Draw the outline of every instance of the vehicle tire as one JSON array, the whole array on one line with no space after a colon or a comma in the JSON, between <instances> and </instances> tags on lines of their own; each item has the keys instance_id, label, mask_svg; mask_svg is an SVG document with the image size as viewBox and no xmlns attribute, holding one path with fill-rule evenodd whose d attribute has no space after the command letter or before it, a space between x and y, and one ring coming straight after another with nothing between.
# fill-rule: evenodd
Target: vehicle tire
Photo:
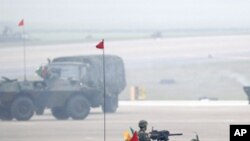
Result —
<instances>
[{"instance_id":1,"label":"vehicle tire","mask_svg":"<svg viewBox=\"0 0 250 141\"><path fill-rule=\"evenodd\" d=\"M105 109L103 104L102 107L103 112L110 113L115 113L118 107L118 96L107 96L105 99Z\"/></svg>"},{"instance_id":2,"label":"vehicle tire","mask_svg":"<svg viewBox=\"0 0 250 141\"><path fill-rule=\"evenodd\" d=\"M0 119L4 121L9 121L13 119L13 116L11 115L10 108L0 108Z\"/></svg>"},{"instance_id":3,"label":"vehicle tire","mask_svg":"<svg viewBox=\"0 0 250 141\"><path fill-rule=\"evenodd\" d=\"M90 111L90 104L86 98L84 96L80 95L76 95L72 97L71 97L67 103L67 112L70 117L75 120L78 120L85 119L88 115Z\"/></svg>"},{"instance_id":4,"label":"vehicle tire","mask_svg":"<svg viewBox=\"0 0 250 141\"><path fill-rule=\"evenodd\" d=\"M69 118L69 116L66 112L65 108L63 107L55 107L51 109L52 114L56 119L61 120L65 120Z\"/></svg>"},{"instance_id":5,"label":"vehicle tire","mask_svg":"<svg viewBox=\"0 0 250 141\"><path fill-rule=\"evenodd\" d=\"M28 120L33 116L34 112L34 106L33 102L30 98L25 96L20 96L22 97L17 97L13 102L11 105L11 113L13 117L20 121L24 121Z\"/></svg>"}]
</instances>

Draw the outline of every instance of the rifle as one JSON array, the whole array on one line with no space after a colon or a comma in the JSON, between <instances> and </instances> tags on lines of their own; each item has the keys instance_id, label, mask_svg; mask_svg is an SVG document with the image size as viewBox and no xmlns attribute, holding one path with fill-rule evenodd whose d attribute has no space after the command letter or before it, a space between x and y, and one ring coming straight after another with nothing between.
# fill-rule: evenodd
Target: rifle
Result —
<instances>
[{"instance_id":1,"label":"rifle","mask_svg":"<svg viewBox=\"0 0 250 141\"><path fill-rule=\"evenodd\" d=\"M162 131L154 130L152 127L152 131L150 133L150 137L152 140L161 141L168 141L169 140L169 136L179 136L184 134L182 133L171 133L167 130L160 130Z\"/></svg>"}]
</instances>

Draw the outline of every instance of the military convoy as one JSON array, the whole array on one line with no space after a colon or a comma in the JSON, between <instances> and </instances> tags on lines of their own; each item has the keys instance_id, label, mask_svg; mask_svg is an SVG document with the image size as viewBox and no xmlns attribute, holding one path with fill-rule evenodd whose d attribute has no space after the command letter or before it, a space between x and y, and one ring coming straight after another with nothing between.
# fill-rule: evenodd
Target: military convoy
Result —
<instances>
[{"instance_id":1,"label":"military convoy","mask_svg":"<svg viewBox=\"0 0 250 141\"><path fill-rule=\"evenodd\" d=\"M41 115L43 114L46 108L51 109L51 113L56 119L63 120L70 118L77 120L85 119L88 115L91 108L102 107L103 112L114 113L118 107L118 97L121 92L125 88L126 84L125 73L123 60L119 57L114 55L105 55L105 86L103 77L103 55L86 55L84 56L79 56L59 57L49 61L47 65L42 66L36 71L39 76L41 76L42 80L32 81L25 80L23 81L13 80L6 77L2 77L2 81L0 84L0 118L3 120L10 120L14 119L22 121L31 119L34 114ZM104 85L105 87L105 94L104 91Z\"/></svg>"}]
</instances>

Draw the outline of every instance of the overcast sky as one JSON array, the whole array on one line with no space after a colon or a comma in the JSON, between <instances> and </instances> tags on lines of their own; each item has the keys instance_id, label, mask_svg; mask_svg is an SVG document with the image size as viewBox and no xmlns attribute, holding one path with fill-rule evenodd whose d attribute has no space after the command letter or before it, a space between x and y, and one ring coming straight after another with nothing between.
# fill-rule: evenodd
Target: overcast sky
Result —
<instances>
[{"instance_id":1,"label":"overcast sky","mask_svg":"<svg viewBox=\"0 0 250 141\"><path fill-rule=\"evenodd\" d=\"M53 28L96 29L100 30L105 29L177 29L185 29L216 28L250 28L250 0L0 0L0 23L7 22L16 23L23 18L25 19L25 24L31 28Z\"/></svg>"}]
</instances>

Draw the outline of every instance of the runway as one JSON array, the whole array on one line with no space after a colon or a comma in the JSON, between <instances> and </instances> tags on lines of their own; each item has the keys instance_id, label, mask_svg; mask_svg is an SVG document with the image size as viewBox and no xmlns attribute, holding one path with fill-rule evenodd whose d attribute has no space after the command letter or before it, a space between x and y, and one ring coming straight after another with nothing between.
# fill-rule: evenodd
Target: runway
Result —
<instances>
[{"instance_id":1,"label":"runway","mask_svg":"<svg viewBox=\"0 0 250 141\"><path fill-rule=\"evenodd\" d=\"M195 101L142 101L135 102L121 101L117 113L113 114L106 114L105 119L106 119L105 128L104 127L104 116L100 109L93 109L88 117L84 120L77 121L71 120L59 121L54 119L51 115L49 110L47 110L45 115L41 116L35 116L29 121L24 122L12 121L0 121L0 140L3 141L69 141L104 141L104 132L105 130L106 141L123 141L123 132L131 127L135 130L138 130L137 124L139 120L144 119L149 122L148 131L150 131L152 127L159 130L168 130L173 133L183 133L183 136L171 137L169 141L190 141L194 136L194 132L198 133L201 141L229 141L229 124L250 124L250 108L246 101L205 101L201 102Z\"/></svg>"},{"instance_id":2,"label":"runway","mask_svg":"<svg viewBox=\"0 0 250 141\"><path fill-rule=\"evenodd\" d=\"M241 86L246 86L250 85L249 62L250 46L250 35L226 35L224 36L216 36L184 37L152 39L125 40L119 41L113 41L105 40L105 53L117 55L123 58L125 66L127 85L126 89L120 94L120 99L124 100L128 100L131 86L138 86L145 89L147 100L196 100L203 97L215 98L219 100L245 100L246 96ZM47 64L47 58L52 59L56 57L65 56L93 54L100 54L103 52L95 48L96 42L62 44L32 45L27 42L26 47L27 80L41 79L35 73L36 69L41 65ZM21 42L19 46L0 47L0 76L5 76L11 79L17 78L22 81L24 77L23 49ZM174 82L170 84L164 83L169 81Z\"/></svg>"},{"instance_id":3,"label":"runway","mask_svg":"<svg viewBox=\"0 0 250 141\"><path fill-rule=\"evenodd\" d=\"M119 141L123 141L123 132L131 127L138 131L137 125L139 120L144 119L149 122L148 131L152 128L160 130L168 130L173 133L178 132L183 133L183 136L171 137L169 141L190 141L194 136L194 132L198 133L201 141L229 141L229 124L250 124L250 107L245 99L246 97L241 86L249 84L250 80L249 70L250 36L246 35L244 36L218 36L179 38L169 38L158 40L144 40L118 41L106 42L106 53L121 56L124 60L127 78L127 86L120 96L120 100L129 100L129 94L130 86L140 86L145 88L147 101L121 101L117 113L113 114L106 114L104 128L104 115L100 108L91 110L90 115L84 120L76 121L72 120L58 121L51 114L49 110L42 116L34 116L31 120L26 122L10 121L0 121L0 141L105 141ZM38 78L33 72L42 64L46 64L46 57L52 58L60 56L67 56L83 54L100 54L101 52L95 48L95 43L87 43L83 44L70 44L52 45L30 46L27 43L27 76L29 80ZM1 67L0 72L1 76L6 76L10 78L19 78L21 81L23 77L23 58L22 54L23 48L19 47L4 47L0 49L0 63ZM214 98L228 101L197 101L197 99L205 96L209 98ZM173 80L174 84L165 84L159 83L163 80ZM155 100L172 100L170 101L153 101ZM231 101L233 100L243 100L241 101Z\"/></svg>"}]
</instances>

